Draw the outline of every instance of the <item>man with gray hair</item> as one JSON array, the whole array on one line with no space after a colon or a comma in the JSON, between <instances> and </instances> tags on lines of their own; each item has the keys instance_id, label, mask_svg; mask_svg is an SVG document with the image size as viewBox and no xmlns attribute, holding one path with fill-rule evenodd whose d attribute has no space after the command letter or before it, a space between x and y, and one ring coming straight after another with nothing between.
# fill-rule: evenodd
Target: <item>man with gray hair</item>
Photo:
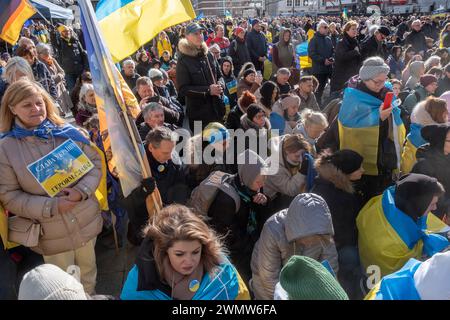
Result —
<instances>
[{"instance_id":1,"label":"man with gray hair","mask_svg":"<svg viewBox=\"0 0 450 320\"><path fill-rule=\"evenodd\" d=\"M288 82L291 75L290 69L286 68L279 68L274 76L273 80L278 86L280 90L280 95L287 94L292 90L291 86Z\"/></svg>"},{"instance_id":2,"label":"man with gray hair","mask_svg":"<svg viewBox=\"0 0 450 320\"><path fill-rule=\"evenodd\" d=\"M425 36L422 30L422 23L419 19L412 21L411 27L412 31L406 36L405 41L405 46L409 45L413 46L412 47L415 51L423 56L425 51L427 50L426 41Z\"/></svg>"},{"instance_id":3,"label":"man with gray hair","mask_svg":"<svg viewBox=\"0 0 450 320\"><path fill-rule=\"evenodd\" d=\"M173 131L177 129L176 125L169 124L164 122L165 118L164 113L164 107L160 103L154 102L150 102L149 104L145 105L143 111L142 109L142 114L144 122L140 124L138 128L141 139L145 141L148 133L155 128L163 126L168 128Z\"/></svg>"},{"instance_id":4,"label":"man with gray hair","mask_svg":"<svg viewBox=\"0 0 450 320\"><path fill-rule=\"evenodd\" d=\"M154 192L156 186L158 188L164 206L175 203L184 204L188 198L190 191L186 181L186 166L182 164L179 158L174 151L177 137L176 134L166 127L157 127L149 132L146 138L145 145L146 153L151 171L151 177L147 178L142 181L140 186L133 190L131 194L125 199L126 208L129 216L129 221L127 239L134 245L138 246L142 242L143 236L141 231L148 221L148 215L146 207L146 198Z\"/></svg>"},{"instance_id":5,"label":"man with gray hair","mask_svg":"<svg viewBox=\"0 0 450 320\"><path fill-rule=\"evenodd\" d=\"M135 71L136 64L135 63L132 59L127 59L122 63L122 67L123 69L121 73L124 79L128 85L131 91L135 88L137 79L140 77L139 76Z\"/></svg>"}]
</instances>

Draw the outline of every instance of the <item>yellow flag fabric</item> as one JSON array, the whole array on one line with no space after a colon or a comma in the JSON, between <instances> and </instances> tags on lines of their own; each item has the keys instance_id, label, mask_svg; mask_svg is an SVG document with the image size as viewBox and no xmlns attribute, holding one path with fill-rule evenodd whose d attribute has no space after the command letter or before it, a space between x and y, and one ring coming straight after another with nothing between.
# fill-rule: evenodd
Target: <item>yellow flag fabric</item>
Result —
<instances>
[{"instance_id":1,"label":"yellow flag fabric","mask_svg":"<svg viewBox=\"0 0 450 320\"><path fill-rule=\"evenodd\" d=\"M363 208L360 212L357 218L357 224L359 236L358 242L361 261L365 271L370 266L375 265L380 266L381 276L385 276L394 272L403 267L410 258L420 259L423 251L423 241L419 240L415 246L410 250L386 218L382 206L382 200L383 194L371 199ZM438 232L447 226L430 212L427 219L427 230L431 232Z\"/></svg>"},{"instance_id":2,"label":"yellow flag fabric","mask_svg":"<svg viewBox=\"0 0 450 320\"><path fill-rule=\"evenodd\" d=\"M413 167L417 160L416 158L416 154L417 148L413 145L409 139L407 139L403 150L401 164L401 173L404 174L410 173Z\"/></svg>"},{"instance_id":3,"label":"yellow flag fabric","mask_svg":"<svg viewBox=\"0 0 450 320\"><path fill-rule=\"evenodd\" d=\"M9 43L13 46L18 40L23 26L25 22L37 12L35 8L26 0L12 0L10 1L0 1L0 38Z\"/></svg>"},{"instance_id":4,"label":"yellow flag fabric","mask_svg":"<svg viewBox=\"0 0 450 320\"><path fill-rule=\"evenodd\" d=\"M177 24L190 20L195 19L196 15L190 0L103 0L97 4L96 14L102 34L113 58L114 62L118 62L129 56L136 51L143 45L155 37L160 31Z\"/></svg>"}]
</instances>

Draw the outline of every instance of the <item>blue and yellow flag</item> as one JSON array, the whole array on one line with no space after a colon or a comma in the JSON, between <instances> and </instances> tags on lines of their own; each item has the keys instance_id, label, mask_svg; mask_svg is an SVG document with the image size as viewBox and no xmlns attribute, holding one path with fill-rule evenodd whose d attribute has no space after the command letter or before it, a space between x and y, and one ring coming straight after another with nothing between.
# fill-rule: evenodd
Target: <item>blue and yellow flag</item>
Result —
<instances>
[{"instance_id":1,"label":"blue and yellow flag","mask_svg":"<svg viewBox=\"0 0 450 320\"><path fill-rule=\"evenodd\" d=\"M24 24L28 19L36 13L36 9L26 0L0 0L0 38L9 43L14 45L18 40Z\"/></svg>"},{"instance_id":2,"label":"blue and yellow flag","mask_svg":"<svg viewBox=\"0 0 450 320\"><path fill-rule=\"evenodd\" d=\"M348 19L347 9L345 7L343 10L342 17L344 21L347 21Z\"/></svg>"},{"instance_id":3,"label":"blue and yellow flag","mask_svg":"<svg viewBox=\"0 0 450 320\"><path fill-rule=\"evenodd\" d=\"M308 55L308 45L310 41L313 37L315 33L313 29L312 28L308 30L307 35L307 41L305 41L296 46L297 64L298 62L297 68L302 69L307 69L312 67L312 61L310 57Z\"/></svg>"},{"instance_id":4,"label":"blue and yellow flag","mask_svg":"<svg viewBox=\"0 0 450 320\"><path fill-rule=\"evenodd\" d=\"M148 177L151 173L145 162L145 151L138 134L132 135L138 131L131 116L136 117L140 111L137 101L116 67L101 35L99 29L91 3L87 1L80 1L81 23L85 40L87 53L95 91L100 124L100 129L106 154L112 154L112 160L114 171L120 180L123 193L126 198L135 188L139 186L143 176ZM158 189L152 195L155 213L161 207L161 200Z\"/></svg>"},{"instance_id":5,"label":"blue and yellow flag","mask_svg":"<svg viewBox=\"0 0 450 320\"><path fill-rule=\"evenodd\" d=\"M227 9L225 12L225 18L228 19L232 19L232 15Z\"/></svg>"},{"instance_id":6,"label":"blue and yellow flag","mask_svg":"<svg viewBox=\"0 0 450 320\"><path fill-rule=\"evenodd\" d=\"M96 10L96 14L106 45L109 49L114 62L118 62L129 56L135 52L142 46L155 37L158 33L167 28L186 21L195 19L196 15L191 3L189 0L101 0L97 5Z\"/></svg>"},{"instance_id":7,"label":"blue and yellow flag","mask_svg":"<svg viewBox=\"0 0 450 320\"><path fill-rule=\"evenodd\" d=\"M409 259L413 258L420 259L423 254L431 256L447 247L449 243L447 239L439 235L429 233L434 232L441 232L449 227L430 212L423 216L416 222L400 210L395 205L395 185L386 190L382 195L372 198L363 208L356 219L359 237L358 242L360 256L362 265L366 271L369 266L379 266L382 277L395 272L404 266Z\"/></svg>"},{"instance_id":8,"label":"blue and yellow flag","mask_svg":"<svg viewBox=\"0 0 450 320\"><path fill-rule=\"evenodd\" d=\"M360 90L352 88L345 89L341 108L338 115L338 120L340 149L350 149L355 151L364 157L363 166L367 175L378 176L378 168L377 164L378 156L379 132L380 115L379 110L382 101ZM400 108L394 107L392 112L393 120L393 136L398 160L397 169L400 169L401 148L405 138L406 131L400 116Z\"/></svg>"},{"instance_id":9,"label":"blue and yellow flag","mask_svg":"<svg viewBox=\"0 0 450 320\"><path fill-rule=\"evenodd\" d=\"M421 135L421 131L422 127L420 124L412 123L410 129L410 133L407 135L405 143L402 154L401 169L402 174L410 173L414 165L417 161L416 156L417 149L421 146L427 143Z\"/></svg>"}]
</instances>

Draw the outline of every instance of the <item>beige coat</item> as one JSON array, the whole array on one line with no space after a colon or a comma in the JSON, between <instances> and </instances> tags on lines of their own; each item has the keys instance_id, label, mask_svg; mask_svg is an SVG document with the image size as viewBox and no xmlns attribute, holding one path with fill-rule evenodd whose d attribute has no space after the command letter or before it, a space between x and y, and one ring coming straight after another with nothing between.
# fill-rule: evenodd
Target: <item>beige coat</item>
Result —
<instances>
[{"instance_id":1,"label":"beige coat","mask_svg":"<svg viewBox=\"0 0 450 320\"><path fill-rule=\"evenodd\" d=\"M101 159L98 153L91 147L82 143L76 143L92 162L96 166L77 182L73 187L80 191L84 199L70 211L63 214L59 214L56 197L51 199L27 169L27 165L37 160L50 152L66 140L62 138L56 138L47 140L34 137L28 137L21 139L9 137L0 140L0 201L8 211L18 216L37 220L41 225L43 233L40 238L38 246L30 249L44 255L52 255L80 248L90 240L96 237L101 231L103 222L101 217L99 204L95 196L95 191L100 183L101 175Z\"/></svg>"}]
</instances>

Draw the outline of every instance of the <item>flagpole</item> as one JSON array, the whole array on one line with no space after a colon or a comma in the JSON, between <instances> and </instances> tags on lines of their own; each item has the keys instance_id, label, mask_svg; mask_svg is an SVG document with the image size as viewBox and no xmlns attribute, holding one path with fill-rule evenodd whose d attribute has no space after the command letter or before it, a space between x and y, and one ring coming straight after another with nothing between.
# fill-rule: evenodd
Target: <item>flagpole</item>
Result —
<instances>
[{"instance_id":1,"label":"flagpole","mask_svg":"<svg viewBox=\"0 0 450 320\"><path fill-rule=\"evenodd\" d=\"M119 112L122 116L126 129L128 130L128 134L135 150L136 156L142 171L142 177L145 179L152 176L150 166L143 147L134 121L130 121L130 117L129 110L124 97L121 91L117 90L114 94L119 104L121 104ZM157 213L161 210L156 197L156 190L146 198L146 206L150 217L151 211L151 201L153 201ZM96 23L96 17L91 2L85 0L81 0L80 2L86 5L86 9L90 12L91 19L94 19ZM113 72L112 76L115 83L120 85L117 88L121 87L120 79L117 79ZM90 29L93 27L86 23L86 28ZM91 34L94 34L93 30L89 30ZM157 193L160 201L161 199L159 193ZM138 140L142 147L139 147ZM114 64L112 67L117 69ZM106 66L102 67L106 69ZM113 87L113 91L115 91Z\"/></svg>"}]
</instances>

